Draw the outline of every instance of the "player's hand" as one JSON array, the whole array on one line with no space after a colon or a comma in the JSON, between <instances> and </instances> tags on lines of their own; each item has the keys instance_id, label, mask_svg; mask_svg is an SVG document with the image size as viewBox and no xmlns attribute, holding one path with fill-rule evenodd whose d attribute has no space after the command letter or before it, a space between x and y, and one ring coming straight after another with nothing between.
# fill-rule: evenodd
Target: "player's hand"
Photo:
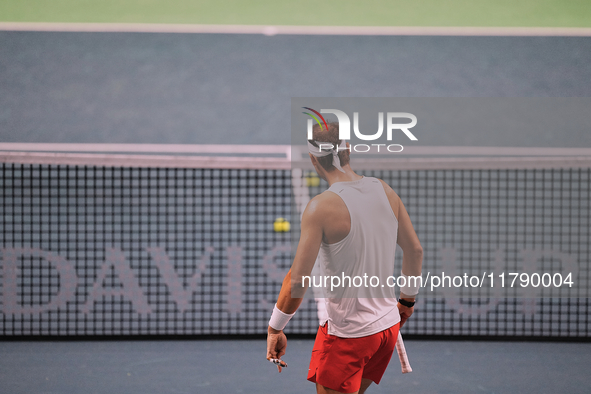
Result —
<instances>
[{"instance_id":1,"label":"player's hand","mask_svg":"<svg viewBox=\"0 0 591 394\"><path fill-rule=\"evenodd\" d=\"M414 310L414 306L412 307L408 307L398 303L397 305L398 307L401 319L400 324L400 328L402 328L402 327L408 318L413 314Z\"/></svg>"},{"instance_id":2,"label":"player's hand","mask_svg":"<svg viewBox=\"0 0 591 394\"><path fill-rule=\"evenodd\" d=\"M287 340L285 334L281 331L268 327L267 348L267 360L276 359L280 359L284 355L286 350ZM281 372L282 370L282 365L277 365L278 371Z\"/></svg>"}]
</instances>

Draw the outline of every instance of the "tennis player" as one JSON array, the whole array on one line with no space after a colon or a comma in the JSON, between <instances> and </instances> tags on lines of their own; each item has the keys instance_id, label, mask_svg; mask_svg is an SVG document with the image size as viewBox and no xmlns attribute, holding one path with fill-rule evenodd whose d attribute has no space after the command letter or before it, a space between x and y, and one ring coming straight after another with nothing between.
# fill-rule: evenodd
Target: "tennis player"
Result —
<instances>
[{"instance_id":1,"label":"tennis player","mask_svg":"<svg viewBox=\"0 0 591 394\"><path fill-rule=\"evenodd\" d=\"M382 180L357 175L349 165L349 144L339 139L338 123L330 123L327 130L316 125L313 130L313 140L308 141L311 160L319 176L328 182L330 189L311 199L302 216L300 239L292 267L285 278L268 326L267 360L280 359L286 352L287 339L282 331L300 305L306 288L311 285L310 276L317 257L324 276L348 278L377 276L382 282L378 285L365 283L358 287L347 282L336 288L329 283L324 289L327 317L320 325L312 352L308 380L316 384L317 393L364 393L372 382L379 383L392 356L399 329L413 313L418 284L408 280L401 290L398 302L393 287L384 284L386 277L393 274L396 243L403 249L402 276L420 276L422 263L422 248L405 207L397 194ZM286 365L283 361L276 361L279 371Z\"/></svg>"}]
</instances>

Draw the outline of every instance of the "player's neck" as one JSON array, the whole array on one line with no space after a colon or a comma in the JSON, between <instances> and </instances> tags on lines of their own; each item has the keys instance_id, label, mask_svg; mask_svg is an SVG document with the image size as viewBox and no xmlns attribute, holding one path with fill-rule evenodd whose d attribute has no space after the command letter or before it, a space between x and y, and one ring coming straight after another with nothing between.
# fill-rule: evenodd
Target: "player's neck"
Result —
<instances>
[{"instance_id":1,"label":"player's neck","mask_svg":"<svg viewBox=\"0 0 591 394\"><path fill-rule=\"evenodd\" d=\"M340 171L336 170L331 171L330 173L326 173L326 179L330 187L333 183L341 182L347 182L356 181L362 179L363 177L357 174L351 169L349 165L342 167L345 171L344 173Z\"/></svg>"}]
</instances>

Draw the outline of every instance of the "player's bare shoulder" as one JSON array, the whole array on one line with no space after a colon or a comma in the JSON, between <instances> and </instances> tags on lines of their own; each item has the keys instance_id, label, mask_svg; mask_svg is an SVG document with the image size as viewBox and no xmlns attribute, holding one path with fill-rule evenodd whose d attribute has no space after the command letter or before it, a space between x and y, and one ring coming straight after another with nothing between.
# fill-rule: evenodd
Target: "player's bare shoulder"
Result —
<instances>
[{"instance_id":1,"label":"player's bare shoulder","mask_svg":"<svg viewBox=\"0 0 591 394\"><path fill-rule=\"evenodd\" d=\"M398 219L399 215L398 215L401 203L401 200L397 193L384 181L378 178L382 185L389 201L393 211L397 219Z\"/></svg>"},{"instance_id":2,"label":"player's bare shoulder","mask_svg":"<svg viewBox=\"0 0 591 394\"><path fill-rule=\"evenodd\" d=\"M339 196L334 193L327 190L311 199L306 208L306 213L317 216L320 215L324 216L331 215L340 210L342 210L343 206L346 208L346 206L343 201Z\"/></svg>"},{"instance_id":3,"label":"player's bare shoulder","mask_svg":"<svg viewBox=\"0 0 591 394\"><path fill-rule=\"evenodd\" d=\"M336 194L327 190L312 198L310 201L304 212L304 216L306 216L310 219L324 219L328 217L335 218L340 214L349 215L345 202Z\"/></svg>"}]
</instances>

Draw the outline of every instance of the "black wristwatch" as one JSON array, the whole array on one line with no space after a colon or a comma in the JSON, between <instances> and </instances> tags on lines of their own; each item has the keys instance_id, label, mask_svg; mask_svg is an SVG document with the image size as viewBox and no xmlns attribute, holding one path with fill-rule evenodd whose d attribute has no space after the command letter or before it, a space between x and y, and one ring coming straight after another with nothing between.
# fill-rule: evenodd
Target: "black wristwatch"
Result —
<instances>
[{"instance_id":1,"label":"black wristwatch","mask_svg":"<svg viewBox=\"0 0 591 394\"><path fill-rule=\"evenodd\" d=\"M415 301L408 301L403 299L399 299L398 302L404 306L409 307L409 308L414 306L415 305Z\"/></svg>"}]
</instances>

